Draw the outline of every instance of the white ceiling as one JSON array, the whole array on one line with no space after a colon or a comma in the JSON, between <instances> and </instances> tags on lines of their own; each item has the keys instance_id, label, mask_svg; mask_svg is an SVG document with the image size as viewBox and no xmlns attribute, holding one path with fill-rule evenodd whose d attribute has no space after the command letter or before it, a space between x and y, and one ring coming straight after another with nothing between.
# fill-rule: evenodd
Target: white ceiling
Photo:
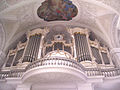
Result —
<instances>
[{"instance_id":1,"label":"white ceiling","mask_svg":"<svg viewBox=\"0 0 120 90\"><path fill-rule=\"evenodd\" d=\"M119 9L115 7L120 5L119 2L120 4L119 0L116 0L116 6L115 5L111 5L111 4L109 0L72 0L71 1L77 6L78 10L78 15L75 17L70 21L59 21L47 22L41 19L37 16L37 10L38 8L44 0L5 0L1 0L0 3L0 21L5 31L6 40L6 44L5 49L7 48L12 41L16 40L16 37L18 37L28 30L30 30L36 28L47 26L53 26L58 24L62 24L66 26L72 26L70 27L76 26L81 27L85 27L89 29L95 33L100 39L105 41L110 47L113 47L111 36L111 30L113 23L114 17L118 14L117 10ZM111 0L112 3L114 1L112 0ZM109 5L107 4L110 3ZM102 3L100 2L102 1Z\"/></svg>"}]
</instances>

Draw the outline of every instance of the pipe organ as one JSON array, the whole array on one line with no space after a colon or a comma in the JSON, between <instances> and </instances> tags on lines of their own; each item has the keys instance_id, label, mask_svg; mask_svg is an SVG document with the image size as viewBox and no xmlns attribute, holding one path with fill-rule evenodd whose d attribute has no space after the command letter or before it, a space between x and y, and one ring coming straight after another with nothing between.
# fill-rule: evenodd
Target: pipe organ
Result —
<instances>
[{"instance_id":1,"label":"pipe organ","mask_svg":"<svg viewBox=\"0 0 120 90\"><path fill-rule=\"evenodd\" d=\"M113 65L111 60L108 55L110 54L105 46L101 46L97 40L98 39L91 39L89 38L89 34L90 34L88 30L84 29L77 28L73 29L75 28L68 30L67 29L67 33L62 32L62 34L60 33L53 33L49 38L45 39L48 33L53 31L45 31L45 29L41 30L39 29L30 31L25 35L27 36L23 41L18 43L16 48L12 50L9 50L9 52L7 56L7 60L5 65L3 66L8 67L13 67L17 66L26 62L33 62L38 59L38 55L41 58L43 58L50 53L51 55L53 51L59 51L65 53L69 53L70 57L75 60L77 59L77 63L78 61L79 63L89 61L89 63L95 61L95 64L98 65Z\"/></svg>"}]
</instances>

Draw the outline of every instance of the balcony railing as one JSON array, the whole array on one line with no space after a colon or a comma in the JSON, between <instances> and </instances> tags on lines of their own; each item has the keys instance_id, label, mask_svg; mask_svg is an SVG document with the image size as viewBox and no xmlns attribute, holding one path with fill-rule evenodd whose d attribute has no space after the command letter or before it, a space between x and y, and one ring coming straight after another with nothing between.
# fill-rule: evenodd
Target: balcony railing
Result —
<instances>
[{"instance_id":1,"label":"balcony railing","mask_svg":"<svg viewBox=\"0 0 120 90\"><path fill-rule=\"evenodd\" d=\"M37 67L43 67L50 66L48 67L52 66L59 67L59 66L63 67L67 67L76 69L84 73L88 76L100 76L111 77L120 75L120 68L103 69L97 68L86 68L84 67L79 63L74 60L61 58L46 58L38 60L37 60L31 63L24 69L19 69L7 71L1 71L0 74L0 79L11 78L16 77L14 78L18 78L20 77L27 71Z\"/></svg>"},{"instance_id":2,"label":"balcony railing","mask_svg":"<svg viewBox=\"0 0 120 90\"><path fill-rule=\"evenodd\" d=\"M85 72L87 75L88 76L100 76L111 77L120 75L120 68L115 68L107 69L93 68L84 68Z\"/></svg>"},{"instance_id":3,"label":"balcony railing","mask_svg":"<svg viewBox=\"0 0 120 90\"><path fill-rule=\"evenodd\" d=\"M44 66L65 66L74 68L80 70L84 72L82 68L85 68L83 66L78 63L74 60L61 58L46 58L44 59L43 59L36 61L33 62L26 67L26 71L27 70L37 67Z\"/></svg>"}]
</instances>

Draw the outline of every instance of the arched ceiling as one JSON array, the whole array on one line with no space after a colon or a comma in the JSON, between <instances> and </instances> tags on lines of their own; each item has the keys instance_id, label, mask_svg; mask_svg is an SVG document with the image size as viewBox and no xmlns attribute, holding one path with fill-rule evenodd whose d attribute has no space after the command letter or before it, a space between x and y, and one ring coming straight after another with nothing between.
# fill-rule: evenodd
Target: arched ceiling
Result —
<instances>
[{"instance_id":1,"label":"arched ceiling","mask_svg":"<svg viewBox=\"0 0 120 90\"><path fill-rule=\"evenodd\" d=\"M110 47L111 47L115 46L113 45L114 43L110 40L113 40L114 41L112 37L111 36L111 28L113 28L113 22L116 15L119 15L120 9L119 10L120 5L120 1L118 0L71 0L73 3L78 9L78 13L76 17L75 17L70 21L54 21L50 22L44 21L45 20L39 18L37 14L37 10L38 8L44 0L1 0L0 3L0 21L5 31L6 39L6 49L10 43L25 32L32 29L47 26L53 26L58 24L62 24L66 26L73 27L77 26L78 27L84 27L89 29L95 33L100 39L105 41Z\"/></svg>"}]
</instances>

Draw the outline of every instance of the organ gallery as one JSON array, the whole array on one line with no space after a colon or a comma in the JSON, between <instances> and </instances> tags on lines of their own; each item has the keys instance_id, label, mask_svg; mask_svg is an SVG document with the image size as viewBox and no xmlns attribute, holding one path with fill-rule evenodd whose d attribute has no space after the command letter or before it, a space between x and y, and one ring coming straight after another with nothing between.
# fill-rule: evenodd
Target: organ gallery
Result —
<instances>
[{"instance_id":1,"label":"organ gallery","mask_svg":"<svg viewBox=\"0 0 120 90\"><path fill-rule=\"evenodd\" d=\"M103 45L101 47L100 43L101 43L96 36L96 38L92 37L94 35L92 35L93 33L87 29L77 28L68 28L64 26L60 27L60 26L54 26L53 28L49 29L50 28L42 29L38 29L32 30L26 33L16 45L13 45L17 47L16 48L8 50L7 60L5 64L5 69L11 69L16 67L19 68L23 67L23 66L38 60L44 58L64 58L71 59L81 64L87 68L92 67L97 67L101 68L106 67L115 67L109 55L109 51L107 46ZM60 28L60 31L59 29Z\"/></svg>"}]
</instances>

